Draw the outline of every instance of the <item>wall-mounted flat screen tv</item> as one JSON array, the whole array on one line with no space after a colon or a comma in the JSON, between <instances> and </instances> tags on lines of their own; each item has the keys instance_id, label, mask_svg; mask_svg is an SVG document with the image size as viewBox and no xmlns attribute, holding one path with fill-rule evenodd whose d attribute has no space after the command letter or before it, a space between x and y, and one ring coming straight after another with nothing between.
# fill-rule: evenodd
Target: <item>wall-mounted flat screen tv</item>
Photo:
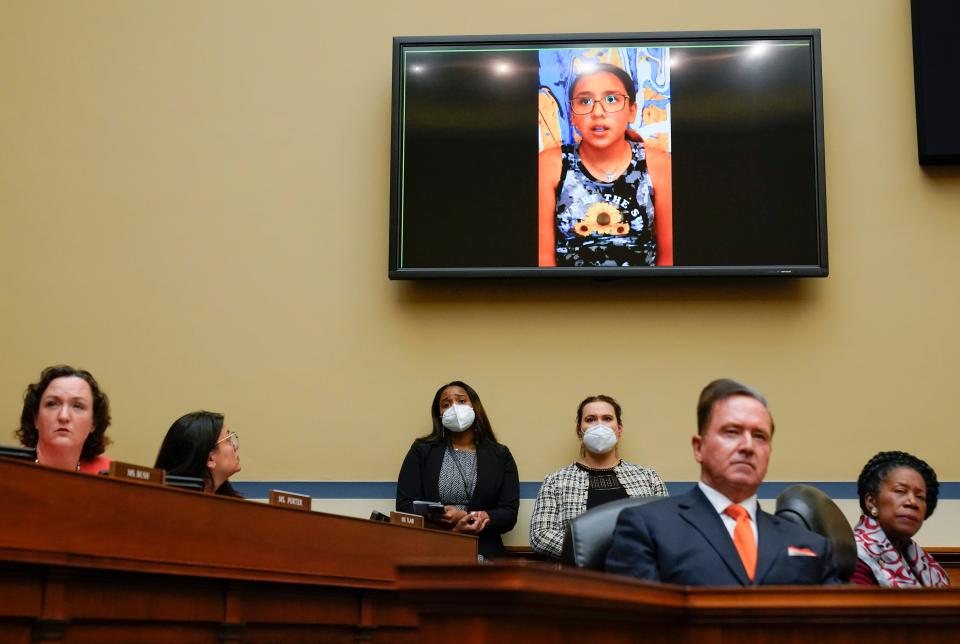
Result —
<instances>
[{"instance_id":1,"label":"wall-mounted flat screen tv","mask_svg":"<svg viewBox=\"0 0 960 644\"><path fill-rule=\"evenodd\" d=\"M451 277L585 277L745 275L824 276L828 273L826 232L820 30L444 37L398 37L394 39L389 276L395 279Z\"/></svg>"}]
</instances>

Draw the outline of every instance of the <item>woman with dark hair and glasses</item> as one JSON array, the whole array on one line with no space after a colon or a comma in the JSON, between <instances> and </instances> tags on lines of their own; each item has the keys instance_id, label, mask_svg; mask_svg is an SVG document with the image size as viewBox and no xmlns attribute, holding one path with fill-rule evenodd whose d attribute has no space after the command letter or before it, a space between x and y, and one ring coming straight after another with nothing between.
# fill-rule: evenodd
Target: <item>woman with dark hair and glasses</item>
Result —
<instances>
[{"instance_id":1,"label":"woman with dark hair and glasses","mask_svg":"<svg viewBox=\"0 0 960 644\"><path fill-rule=\"evenodd\" d=\"M519 505L519 484L517 466L508 448L498 442L477 392L464 382L455 381L438 388L431 405L432 432L426 436L416 439L403 462L397 483L396 510L413 514L415 501L437 502L443 505L443 510L427 517L432 527L479 536L478 552L484 557L495 557L503 553L502 534L512 529L516 523Z\"/></svg>"},{"instance_id":2,"label":"woman with dark hair and glasses","mask_svg":"<svg viewBox=\"0 0 960 644\"><path fill-rule=\"evenodd\" d=\"M569 86L570 121L580 134L580 143L545 149L539 155L539 241L538 264L542 266L648 266L673 264L672 237L672 183L669 153L645 146L640 136L628 128L638 115L637 94L633 79L622 68L608 64L593 64L584 69Z\"/></svg>"},{"instance_id":3,"label":"woman with dark hair and glasses","mask_svg":"<svg viewBox=\"0 0 960 644\"><path fill-rule=\"evenodd\" d=\"M536 500L530 524L530 545L535 552L560 559L566 523L588 510L608 502L627 497L668 496L665 485L655 470L625 462L620 459L617 447L623 431L621 406L614 398L601 394L587 397L579 404L576 419L576 434L581 444L580 459L545 477Z\"/></svg>"},{"instance_id":4,"label":"woman with dark hair and glasses","mask_svg":"<svg viewBox=\"0 0 960 644\"><path fill-rule=\"evenodd\" d=\"M864 467L858 479L858 493L862 514L854 532L858 556L857 566L850 580L855 584L891 587L950 587L950 581L944 569L912 539L937 506L939 485L936 473L926 462L908 453L897 451L877 453Z\"/></svg>"},{"instance_id":5,"label":"woman with dark hair and glasses","mask_svg":"<svg viewBox=\"0 0 960 644\"><path fill-rule=\"evenodd\" d=\"M111 422L109 400L90 372L65 365L58 365L44 369L38 382L30 384L25 391L20 426L16 434L23 446L36 449L36 462L42 465L94 474L109 468L110 459L102 455L110 441L105 433Z\"/></svg>"},{"instance_id":6,"label":"woman with dark hair and glasses","mask_svg":"<svg viewBox=\"0 0 960 644\"><path fill-rule=\"evenodd\" d=\"M240 470L239 439L237 434L229 430L222 414L206 411L197 411L185 415L176 420L169 429L160 448L154 467L163 469L170 475L196 477L204 480L204 492L235 497L241 496L229 483L228 478Z\"/></svg>"}]
</instances>

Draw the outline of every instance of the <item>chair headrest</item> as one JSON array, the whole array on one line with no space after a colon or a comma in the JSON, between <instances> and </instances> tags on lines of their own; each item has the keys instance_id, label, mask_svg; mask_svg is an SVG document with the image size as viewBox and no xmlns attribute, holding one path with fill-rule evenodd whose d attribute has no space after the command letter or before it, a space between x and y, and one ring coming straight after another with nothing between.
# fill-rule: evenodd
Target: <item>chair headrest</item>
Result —
<instances>
[{"instance_id":1,"label":"chair headrest","mask_svg":"<svg viewBox=\"0 0 960 644\"><path fill-rule=\"evenodd\" d=\"M832 499L820 490L812 486L799 484L789 487L777 497L776 508L776 515L806 528L831 540L834 551L834 556L840 578L845 581L851 576L856 566L857 559L856 546L853 536L853 532L845 516Z\"/></svg>"},{"instance_id":2,"label":"chair headrest","mask_svg":"<svg viewBox=\"0 0 960 644\"><path fill-rule=\"evenodd\" d=\"M11 458L27 460L32 461L36 460L37 456L36 449L18 446L0 446L0 456Z\"/></svg>"},{"instance_id":3,"label":"chair headrest","mask_svg":"<svg viewBox=\"0 0 960 644\"><path fill-rule=\"evenodd\" d=\"M613 534L619 514L624 509L664 498L657 496L648 497L631 497L610 502L593 508L568 522L566 527L561 557L562 562L589 569L600 570L604 568L607 553L612 543Z\"/></svg>"}]
</instances>

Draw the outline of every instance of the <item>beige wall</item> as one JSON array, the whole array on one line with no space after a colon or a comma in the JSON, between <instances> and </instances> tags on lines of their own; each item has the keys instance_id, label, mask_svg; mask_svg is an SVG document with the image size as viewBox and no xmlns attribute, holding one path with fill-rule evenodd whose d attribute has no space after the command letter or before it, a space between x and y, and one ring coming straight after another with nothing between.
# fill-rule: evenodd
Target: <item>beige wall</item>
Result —
<instances>
[{"instance_id":1,"label":"beige wall","mask_svg":"<svg viewBox=\"0 0 960 644\"><path fill-rule=\"evenodd\" d=\"M960 466L953 438L960 309L954 275L960 272L960 170L921 171L916 156L909 4L906 0L773 2L758 0L641 3L613 0L597 5L561 0L553 5L500 0L469 4L446 2L59 1L3 0L0 7L0 412L6 426L1 443L12 443L24 386L51 362L70 362L92 370L113 399L115 458L151 464L164 431L175 417L198 406L223 411L243 442L243 480L390 480L412 438L427 431L427 408L435 386L451 378L464 378L481 392L500 438L514 450L523 480L535 480L575 457L572 415L581 396L601 391L617 396L625 406L625 458L656 467L668 481L697 478L689 447L695 397L706 380L728 374L759 386L771 399L778 426L769 480L853 480L867 458L879 449L906 448L929 460L945 480L960 480ZM821 27L831 276L818 280L395 283L386 278L392 35ZM624 345L583 346L577 336L605 325Z\"/></svg>"}]
</instances>

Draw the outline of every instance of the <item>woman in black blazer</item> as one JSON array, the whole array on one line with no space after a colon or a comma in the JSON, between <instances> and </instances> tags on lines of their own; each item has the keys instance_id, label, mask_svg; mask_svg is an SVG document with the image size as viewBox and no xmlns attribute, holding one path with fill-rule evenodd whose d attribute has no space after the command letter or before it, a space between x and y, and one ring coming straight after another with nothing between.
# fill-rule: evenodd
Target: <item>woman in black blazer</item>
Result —
<instances>
[{"instance_id":1,"label":"woman in black blazer","mask_svg":"<svg viewBox=\"0 0 960 644\"><path fill-rule=\"evenodd\" d=\"M414 441L402 465L397 484L396 509L402 512L414 513L414 501L440 502L444 511L427 515L429 527L479 536L479 552L485 559L503 554L502 534L512 529L516 523L519 504L519 482L516 464L508 448L498 443L479 397L474 389L459 380L438 388L431 405L432 433Z\"/></svg>"}]
</instances>

